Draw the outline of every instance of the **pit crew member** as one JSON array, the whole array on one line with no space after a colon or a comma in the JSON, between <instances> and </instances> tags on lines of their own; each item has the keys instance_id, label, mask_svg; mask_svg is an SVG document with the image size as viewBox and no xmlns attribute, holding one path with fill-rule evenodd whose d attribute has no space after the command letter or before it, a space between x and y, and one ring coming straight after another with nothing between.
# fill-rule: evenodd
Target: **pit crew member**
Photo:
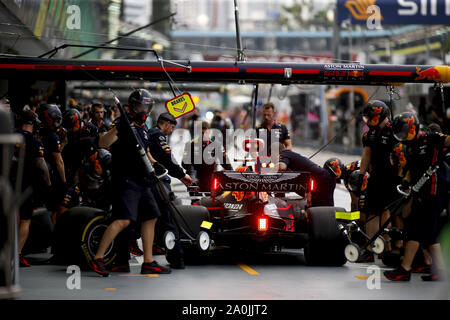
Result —
<instances>
[{"instance_id":1,"label":"pit crew member","mask_svg":"<svg viewBox=\"0 0 450 320\"><path fill-rule=\"evenodd\" d=\"M280 143L279 148L280 152L278 162L275 166L279 171L291 170L292 171L306 171L311 173L311 177L314 181L317 187L312 193L311 204L313 206L334 206L334 200L333 198L336 185L336 178L328 170L321 167L309 159L291 150L285 149L285 145Z\"/></svg>"},{"instance_id":2,"label":"pit crew member","mask_svg":"<svg viewBox=\"0 0 450 320\"><path fill-rule=\"evenodd\" d=\"M124 120L119 117L112 128L99 138L99 148L111 146L113 159L112 164L113 199L112 214L115 219L107 229L103 236L92 264L92 269L104 277L110 275L105 267L103 259L105 252L113 240L121 233L121 248L119 254L124 263L128 265L129 251L129 232L121 232L128 227L140 221L144 255L144 262L141 266L141 274L164 274L171 273L170 269L160 265L154 260L152 252L154 237L155 225L160 213L158 206L151 190L151 181L146 174L146 169L137 152L132 134L128 129ZM133 130L137 137L139 143L146 152L149 159L154 161L148 151L148 133L145 121L153 106L151 94L146 89L138 89L131 93L128 100L128 116Z\"/></svg>"},{"instance_id":3,"label":"pit crew member","mask_svg":"<svg viewBox=\"0 0 450 320\"><path fill-rule=\"evenodd\" d=\"M272 132L274 135L274 143L280 143L284 145L286 150L292 150L292 145L290 135L288 130L285 125L279 123L275 121L276 112L275 110L275 106L272 102L268 102L263 105L262 109L263 115L263 122L256 126L256 133L258 138L265 139L265 151L267 152L260 155L272 156L271 155Z\"/></svg>"},{"instance_id":4,"label":"pit crew member","mask_svg":"<svg viewBox=\"0 0 450 320\"><path fill-rule=\"evenodd\" d=\"M412 199L411 211L405 222L407 238L404 257L400 266L392 271L385 271L384 275L391 281L410 281L412 264L420 245L429 250L432 258L433 267L430 275L421 276L424 281L433 281L442 279L444 267L441 249L438 240L438 219L441 211L440 200L444 197L448 197L444 179L435 172L420 190L415 190ZM424 132L420 130L419 121L415 114L406 111L396 116L393 123L393 131L395 138L405 146L405 160L401 164L405 172L403 179L411 186L415 185L427 170L432 166L438 165L442 166L444 157L444 149L450 147L450 137L441 133Z\"/></svg>"},{"instance_id":5,"label":"pit crew member","mask_svg":"<svg viewBox=\"0 0 450 320\"><path fill-rule=\"evenodd\" d=\"M366 171L370 174L365 198L360 197L359 202L359 208L361 212L361 219L366 222L366 232L369 237L373 236L390 216L387 206L399 197L396 188L398 182L396 168L391 164L390 157L391 152L394 146L397 142L393 135L392 128L392 124L389 118L390 114L390 110L384 102L377 100L372 100L367 103L362 112L362 117L369 130L363 134L362 141L364 147L360 165L359 185L361 188ZM366 262L373 262L374 258L370 248L365 248L367 249L363 256ZM388 235L383 235L388 242L386 252L391 250ZM376 218L371 217L373 214Z\"/></svg>"}]
</instances>

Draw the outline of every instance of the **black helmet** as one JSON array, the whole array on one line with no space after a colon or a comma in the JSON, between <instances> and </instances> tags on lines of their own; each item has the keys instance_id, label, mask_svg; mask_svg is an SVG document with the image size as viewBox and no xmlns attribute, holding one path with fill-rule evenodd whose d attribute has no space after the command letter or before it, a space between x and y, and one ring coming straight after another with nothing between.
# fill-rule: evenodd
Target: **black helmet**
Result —
<instances>
[{"instance_id":1,"label":"black helmet","mask_svg":"<svg viewBox=\"0 0 450 320\"><path fill-rule=\"evenodd\" d=\"M410 112L403 112L395 117L393 123L393 129L394 135L396 139L402 142L406 142L411 141L415 139L418 133L420 124L418 119L416 115Z\"/></svg>"},{"instance_id":2,"label":"black helmet","mask_svg":"<svg viewBox=\"0 0 450 320\"><path fill-rule=\"evenodd\" d=\"M377 100L372 100L367 103L362 112L362 116L363 120L370 128L374 128L378 126L389 116L390 112L389 108L387 106L384 102Z\"/></svg>"},{"instance_id":3,"label":"black helmet","mask_svg":"<svg viewBox=\"0 0 450 320\"><path fill-rule=\"evenodd\" d=\"M51 130L55 130L61 126L62 120L62 115L60 109L56 106L57 105L44 103L39 106L38 113L39 117L42 122L42 124L46 127L50 128Z\"/></svg>"},{"instance_id":4,"label":"black helmet","mask_svg":"<svg viewBox=\"0 0 450 320\"><path fill-rule=\"evenodd\" d=\"M129 111L129 115L132 121L136 122L139 125L143 125L147 118L148 113L152 111L154 105L154 101L149 91L145 89L138 89L133 91L130 95L128 99ZM147 108L143 111L138 111L134 108L138 105L141 105Z\"/></svg>"},{"instance_id":5,"label":"black helmet","mask_svg":"<svg viewBox=\"0 0 450 320\"><path fill-rule=\"evenodd\" d=\"M64 115L62 126L70 132L78 132L81 130L82 116L80 112L76 109L74 108L70 108Z\"/></svg>"},{"instance_id":6,"label":"black helmet","mask_svg":"<svg viewBox=\"0 0 450 320\"><path fill-rule=\"evenodd\" d=\"M152 96L148 90L144 89L138 89L133 91L130 95L128 99L128 104L130 105L134 105L139 104L152 106L154 102Z\"/></svg>"},{"instance_id":7,"label":"black helmet","mask_svg":"<svg viewBox=\"0 0 450 320\"><path fill-rule=\"evenodd\" d=\"M369 176L370 176L368 172L364 174L361 186L359 184L361 183L359 179L360 174L359 170L355 170L350 174L347 185L348 189L353 192L358 193L365 191L367 187Z\"/></svg>"},{"instance_id":8,"label":"black helmet","mask_svg":"<svg viewBox=\"0 0 450 320\"><path fill-rule=\"evenodd\" d=\"M323 168L324 168L334 176L336 180L337 180L341 179L343 174L345 170L345 166L339 158L330 158L324 163Z\"/></svg>"}]
</instances>

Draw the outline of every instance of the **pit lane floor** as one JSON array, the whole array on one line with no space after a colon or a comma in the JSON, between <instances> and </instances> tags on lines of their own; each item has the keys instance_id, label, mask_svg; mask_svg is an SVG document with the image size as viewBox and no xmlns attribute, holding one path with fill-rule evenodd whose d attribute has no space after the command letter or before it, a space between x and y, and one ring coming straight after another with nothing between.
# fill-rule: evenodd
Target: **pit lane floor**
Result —
<instances>
[{"instance_id":1,"label":"pit lane floor","mask_svg":"<svg viewBox=\"0 0 450 320\"><path fill-rule=\"evenodd\" d=\"M333 300L337 299L366 300L392 299L403 300L421 300L448 299L448 285L444 282L422 282L420 275L414 274L410 282L402 283L393 283L382 276L383 267L381 261L376 260L374 264L358 264L348 263L342 267L309 267L304 265L302 250L284 252L286 253L268 254L253 257L249 256L240 258L230 253L217 257L207 265L189 266L184 270L173 270L172 274L149 277L139 275L140 266L132 264L131 273L127 274L116 273L107 278L103 278L91 271L81 271L80 289L68 289L67 284L70 274L66 274L66 267L45 265L31 267L20 271L21 299L34 300L102 300L106 299L135 300L300 300L304 299ZM381 274L368 273L368 267L379 266ZM161 264L165 262L164 257L156 257ZM379 287L375 284L379 279Z\"/></svg>"},{"instance_id":2,"label":"pit lane floor","mask_svg":"<svg viewBox=\"0 0 450 320\"><path fill-rule=\"evenodd\" d=\"M449 299L448 284L444 282L422 282L420 275L414 274L410 282L400 283L393 283L383 277L381 272L385 269L379 259L371 264L358 264L348 263L342 267L309 267L304 265L302 250L256 256L238 257L231 253L221 253L221 257L214 258L207 265L189 266L184 270L173 270L171 275L143 276L139 274L140 266L132 263L131 273L127 274L116 273L107 278L103 278L91 271L81 271L80 289L69 289L67 284L70 274L66 273L66 267L45 265L31 267L20 271L21 293L19 299L34 300L109 300L113 299L128 300L301 300L305 299L316 300L392 300L420 300ZM367 271L373 269L375 265L381 269L379 274ZM164 257L156 257L161 264L165 262Z\"/></svg>"},{"instance_id":3,"label":"pit lane floor","mask_svg":"<svg viewBox=\"0 0 450 320\"><path fill-rule=\"evenodd\" d=\"M188 265L185 270L173 270L170 275L148 276L140 276L141 257L134 257L131 261L131 273L113 273L109 278L103 278L92 271L81 271L80 289L73 288L73 279L67 271L67 266L47 265L34 265L29 268L20 268L20 279L21 293L18 299L37 300L162 300L299 300L303 299L320 300L341 300L345 299L364 300L420 300L449 299L449 284L445 282L423 282L418 274L413 274L410 282L394 283L384 278L383 271L388 269L377 258L374 263L364 264L347 263L341 267L311 267L304 264L303 249L295 250L290 249L279 253L259 254L239 253L227 250L215 250L209 262L203 265ZM335 206L349 209L350 205L349 193L339 184L334 193ZM325 160L333 156L338 156L346 163L359 159L359 156L339 155L324 151L312 159L321 166ZM173 178L173 190L181 197L187 196L186 189ZM315 150L304 148L294 148L294 150L309 157ZM165 256L155 256L156 260L162 264L166 263ZM174 147L174 153L181 153L182 149ZM44 259L45 255L35 257L35 260Z\"/></svg>"}]
</instances>

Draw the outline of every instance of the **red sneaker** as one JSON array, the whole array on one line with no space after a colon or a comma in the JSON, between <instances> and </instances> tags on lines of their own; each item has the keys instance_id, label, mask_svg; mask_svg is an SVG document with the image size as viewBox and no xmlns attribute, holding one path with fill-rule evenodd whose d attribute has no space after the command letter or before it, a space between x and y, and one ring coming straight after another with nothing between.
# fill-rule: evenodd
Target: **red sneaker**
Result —
<instances>
[{"instance_id":1,"label":"red sneaker","mask_svg":"<svg viewBox=\"0 0 450 320\"><path fill-rule=\"evenodd\" d=\"M130 271L130 266L128 263L120 264L116 263L109 267L107 267L107 271L114 272L129 273Z\"/></svg>"},{"instance_id":2,"label":"red sneaker","mask_svg":"<svg viewBox=\"0 0 450 320\"><path fill-rule=\"evenodd\" d=\"M104 277L108 277L109 275L109 274L105 267L103 259L94 259L92 262L91 266L92 270Z\"/></svg>"},{"instance_id":3,"label":"red sneaker","mask_svg":"<svg viewBox=\"0 0 450 320\"><path fill-rule=\"evenodd\" d=\"M444 280L440 275L439 273L432 273L428 275L421 276L421 279L424 281L442 281Z\"/></svg>"},{"instance_id":4,"label":"red sneaker","mask_svg":"<svg viewBox=\"0 0 450 320\"><path fill-rule=\"evenodd\" d=\"M401 266L391 271L385 271L384 274L386 277L388 279L392 281L410 281L411 275L411 271L407 271Z\"/></svg>"},{"instance_id":5,"label":"red sneaker","mask_svg":"<svg viewBox=\"0 0 450 320\"><path fill-rule=\"evenodd\" d=\"M430 274L431 272L431 265L424 264L424 265L417 267L414 268L410 271L413 273L419 273Z\"/></svg>"},{"instance_id":6,"label":"red sneaker","mask_svg":"<svg viewBox=\"0 0 450 320\"><path fill-rule=\"evenodd\" d=\"M134 242L130 247L130 250L131 254L135 255L136 256L142 256L144 253L139 247L137 243L138 242Z\"/></svg>"},{"instance_id":7,"label":"red sneaker","mask_svg":"<svg viewBox=\"0 0 450 320\"><path fill-rule=\"evenodd\" d=\"M141 274L170 274L172 269L164 267L160 265L155 261L154 261L150 263L143 263L141 267Z\"/></svg>"},{"instance_id":8,"label":"red sneaker","mask_svg":"<svg viewBox=\"0 0 450 320\"><path fill-rule=\"evenodd\" d=\"M153 246L152 255L164 255L165 253L165 249L160 247L156 245Z\"/></svg>"},{"instance_id":9,"label":"red sneaker","mask_svg":"<svg viewBox=\"0 0 450 320\"><path fill-rule=\"evenodd\" d=\"M32 265L21 255L23 254L19 254L19 267L29 267Z\"/></svg>"}]
</instances>

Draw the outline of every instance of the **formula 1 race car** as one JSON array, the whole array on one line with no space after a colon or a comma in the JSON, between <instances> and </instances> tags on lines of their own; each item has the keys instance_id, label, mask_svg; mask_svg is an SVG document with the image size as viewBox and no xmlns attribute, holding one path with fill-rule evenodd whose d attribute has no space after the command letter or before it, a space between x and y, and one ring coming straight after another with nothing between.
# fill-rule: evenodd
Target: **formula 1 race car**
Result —
<instances>
[{"instance_id":1,"label":"formula 1 race car","mask_svg":"<svg viewBox=\"0 0 450 320\"><path fill-rule=\"evenodd\" d=\"M309 172L293 172L271 173L230 171L218 171L213 174L211 196L200 198L192 203L198 208L195 212L181 212L182 217L176 217L177 223L183 231L189 230L196 235L195 239L184 232L180 232L180 240L186 255L184 260L189 261L189 254L196 259L206 256L213 247L229 247L237 249L250 249L266 251L275 250L279 251L283 248L304 248L305 262L309 265L330 265L339 266L346 263L344 252L347 240L339 230L334 213L345 209L332 207L308 207L308 199L315 186ZM164 236L165 248L169 251L174 248L176 239L174 233L169 231ZM278 197L277 194L295 192L295 197Z\"/></svg>"},{"instance_id":2,"label":"formula 1 race car","mask_svg":"<svg viewBox=\"0 0 450 320\"><path fill-rule=\"evenodd\" d=\"M177 205L175 209L177 213L172 215L179 229L180 238L176 239L175 234L169 231L163 236L167 254L174 246L176 241L180 241L184 251L186 262L196 263L203 260L214 247L225 247L263 251L281 250L283 248L304 248L305 261L309 265L330 265L339 266L346 263L344 249L347 244L346 239L339 229L334 213L345 209L330 207L308 207L308 198L311 191L312 181L308 172L287 172L272 174L264 174L253 172L220 171L215 173L212 180L214 189L210 197L194 198L193 205ZM75 264L87 270L94 256L104 232L111 221L109 213L95 208L78 206L67 210L59 219L54 228L51 227L50 213L43 209L36 213L33 218L30 232L32 237L28 243L35 244L26 251L35 252L52 245L53 262L59 264ZM105 266L111 264L116 259L116 244L114 240L105 255ZM295 196L287 197L275 196L282 192L295 192Z\"/></svg>"}]
</instances>

